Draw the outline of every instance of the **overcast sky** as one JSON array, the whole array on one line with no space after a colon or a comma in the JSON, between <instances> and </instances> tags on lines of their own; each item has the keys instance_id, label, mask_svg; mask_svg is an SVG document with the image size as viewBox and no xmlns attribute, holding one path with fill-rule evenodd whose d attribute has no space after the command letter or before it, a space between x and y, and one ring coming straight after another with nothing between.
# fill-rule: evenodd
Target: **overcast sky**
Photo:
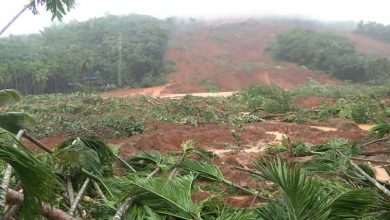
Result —
<instances>
[{"instance_id":1,"label":"overcast sky","mask_svg":"<svg viewBox=\"0 0 390 220\"><path fill-rule=\"evenodd\" d=\"M369 20L390 23L390 1L385 0L294 0L76 0L77 4L75 8L65 17L64 21L75 20L83 21L89 18L102 16L107 13L114 14L125 14L134 13L151 15L156 17L163 18L171 16L182 16L200 18L219 18L233 16L235 17L240 16L277 15L297 15L317 19L329 21L336 20ZM30 11L26 11L8 30L4 35L39 32L44 27L52 24L51 17L42 7L39 15L34 16ZM28 0L0 0L0 28L4 26L23 6Z\"/></svg>"}]
</instances>

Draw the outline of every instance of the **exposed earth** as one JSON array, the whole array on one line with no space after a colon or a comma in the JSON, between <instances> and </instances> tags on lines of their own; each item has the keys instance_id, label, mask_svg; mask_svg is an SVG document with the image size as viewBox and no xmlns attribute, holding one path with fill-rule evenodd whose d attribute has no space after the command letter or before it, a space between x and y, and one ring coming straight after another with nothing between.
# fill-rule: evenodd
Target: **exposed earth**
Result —
<instances>
[{"instance_id":1,"label":"exposed earth","mask_svg":"<svg viewBox=\"0 0 390 220\"><path fill-rule=\"evenodd\" d=\"M268 85L274 83L287 89L307 83L311 78L323 83L338 84L338 80L332 78L327 74L310 70L303 66L299 66L295 64L277 61L268 56L264 51L271 42L275 40L278 34L290 30L297 26L288 23L266 20L252 21L244 21L225 22L220 24L198 27L191 30L173 34L171 42L167 52L167 60L175 62L176 66L176 71L168 75L168 81L166 85L149 88L126 88L103 93L101 97L124 97L138 95L157 97L173 94L198 93L210 92L210 85L220 92L235 91L252 84L264 84ZM343 32L325 29L313 28L317 31L330 31L350 39L355 45L358 51L386 55L390 55L390 45L373 39L348 32Z\"/></svg>"}]
</instances>

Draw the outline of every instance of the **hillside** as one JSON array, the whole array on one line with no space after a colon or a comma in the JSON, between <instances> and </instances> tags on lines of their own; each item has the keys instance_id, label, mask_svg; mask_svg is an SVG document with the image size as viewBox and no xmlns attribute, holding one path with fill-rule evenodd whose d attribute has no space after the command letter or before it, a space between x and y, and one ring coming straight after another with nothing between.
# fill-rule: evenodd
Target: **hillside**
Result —
<instances>
[{"instance_id":1,"label":"hillside","mask_svg":"<svg viewBox=\"0 0 390 220\"><path fill-rule=\"evenodd\" d=\"M138 94L156 96L167 94L204 92L213 91L235 91L251 84L270 84L275 83L284 88L290 88L307 83L311 78L323 83L338 83L338 80L333 79L328 75L306 69L307 68L290 63L276 61L269 56L263 53L265 48L274 41L277 35L297 26L292 23L287 23L279 21L265 20L256 21L248 20L244 22L226 23L200 27L193 30L173 34L167 54L167 59L176 62L176 72L170 74L168 85L143 89L124 89L107 93L102 96L125 96L133 94ZM322 27L311 27L317 31L333 32L338 35L346 37L356 44L356 50L366 53L376 53L384 55L390 54L390 44L383 43L366 37L347 32L336 31Z\"/></svg>"}]
</instances>

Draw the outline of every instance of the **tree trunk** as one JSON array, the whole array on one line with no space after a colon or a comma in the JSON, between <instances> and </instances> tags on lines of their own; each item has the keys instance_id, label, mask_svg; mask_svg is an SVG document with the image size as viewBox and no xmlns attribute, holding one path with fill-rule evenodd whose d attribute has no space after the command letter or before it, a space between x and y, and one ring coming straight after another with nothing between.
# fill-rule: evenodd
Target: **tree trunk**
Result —
<instances>
[{"instance_id":1,"label":"tree trunk","mask_svg":"<svg viewBox=\"0 0 390 220\"><path fill-rule=\"evenodd\" d=\"M73 216L76 209L81 199L81 198L86 190L87 187L90 181L90 178L87 178L83 184L77 196L72 204L70 210L69 208L68 214L72 215Z\"/></svg>"},{"instance_id":2,"label":"tree trunk","mask_svg":"<svg viewBox=\"0 0 390 220\"><path fill-rule=\"evenodd\" d=\"M138 172L133 168L133 167L120 157L118 156L115 157L119 160L127 167L134 173Z\"/></svg>"},{"instance_id":3,"label":"tree trunk","mask_svg":"<svg viewBox=\"0 0 390 220\"><path fill-rule=\"evenodd\" d=\"M77 219L69 215L65 212L60 209L51 207L47 204L43 204L42 212L41 212L43 216L51 220L77 220ZM12 204L22 204L24 199L23 194L11 189L8 189L7 198L7 202L8 202Z\"/></svg>"},{"instance_id":4,"label":"tree trunk","mask_svg":"<svg viewBox=\"0 0 390 220\"><path fill-rule=\"evenodd\" d=\"M21 204L14 204L10 209L9 208L5 214L4 213L3 220L10 220L13 216L17 215L16 214L19 210L21 206Z\"/></svg>"},{"instance_id":5,"label":"tree trunk","mask_svg":"<svg viewBox=\"0 0 390 220\"><path fill-rule=\"evenodd\" d=\"M54 152L48 147L42 143L38 140L27 133L25 132L23 136L30 141L45 151L51 154Z\"/></svg>"},{"instance_id":6,"label":"tree trunk","mask_svg":"<svg viewBox=\"0 0 390 220\"><path fill-rule=\"evenodd\" d=\"M134 197L130 197L126 199L126 200L121 206L113 218L113 220L121 220L123 216L131 205L134 199ZM146 177L148 179L152 177L157 174L160 170L162 168L158 167L155 170Z\"/></svg>"},{"instance_id":7,"label":"tree trunk","mask_svg":"<svg viewBox=\"0 0 390 220\"><path fill-rule=\"evenodd\" d=\"M13 22L29 7L29 5L25 5L27 6L24 6L20 12L13 18L12 17L11 21L6 24L0 31L0 36L4 33Z\"/></svg>"},{"instance_id":8,"label":"tree trunk","mask_svg":"<svg viewBox=\"0 0 390 220\"><path fill-rule=\"evenodd\" d=\"M154 176L161 170L160 166L158 166L152 171L153 172L149 174L146 178L147 179L149 179Z\"/></svg>"},{"instance_id":9,"label":"tree trunk","mask_svg":"<svg viewBox=\"0 0 390 220\"><path fill-rule=\"evenodd\" d=\"M113 220L121 220L123 216L131 205L134 199L133 197L129 197L122 205L117 212L113 218Z\"/></svg>"},{"instance_id":10,"label":"tree trunk","mask_svg":"<svg viewBox=\"0 0 390 220\"><path fill-rule=\"evenodd\" d=\"M92 181L93 184L96 190L105 203L109 202L108 201L107 197L106 197L100 187L96 181Z\"/></svg>"},{"instance_id":11,"label":"tree trunk","mask_svg":"<svg viewBox=\"0 0 390 220\"><path fill-rule=\"evenodd\" d=\"M4 174L3 179L1 186L0 197L0 207L4 207L6 198L6 193L8 189L10 181L12 174L12 168L8 163ZM20 130L16 136L16 139L19 141L21 138L24 132L24 130ZM12 147L16 148L17 146L15 142Z\"/></svg>"},{"instance_id":12,"label":"tree trunk","mask_svg":"<svg viewBox=\"0 0 390 220\"><path fill-rule=\"evenodd\" d=\"M75 199L74 197L74 193L73 186L71 180L71 179L68 175L66 179L67 180L66 185L67 183L67 193L69 200L71 206L73 204Z\"/></svg>"}]
</instances>

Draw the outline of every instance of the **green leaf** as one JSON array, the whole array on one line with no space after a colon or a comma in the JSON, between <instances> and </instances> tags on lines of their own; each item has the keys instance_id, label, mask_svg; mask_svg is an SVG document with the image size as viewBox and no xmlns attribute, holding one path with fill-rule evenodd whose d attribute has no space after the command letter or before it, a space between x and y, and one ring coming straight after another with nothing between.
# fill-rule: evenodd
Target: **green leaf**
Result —
<instances>
[{"instance_id":1,"label":"green leaf","mask_svg":"<svg viewBox=\"0 0 390 220\"><path fill-rule=\"evenodd\" d=\"M206 178L215 181L222 182L225 180L223 175L219 168L215 165L204 162L194 161L196 160L188 160L190 159L182 161L179 165L179 167L192 171L199 173L200 177Z\"/></svg>"},{"instance_id":2,"label":"green leaf","mask_svg":"<svg viewBox=\"0 0 390 220\"><path fill-rule=\"evenodd\" d=\"M359 218L365 215L370 207L377 201L377 194L373 191L369 189L358 189L354 190L348 191L340 195L330 204L331 210L329 217L329 219L348 219Z\"/></svg>"},{"instance_id":3,"label":"green leaf","mask_svg":"<svg viewBox=\"0 0 390 220\"><path fill-rule=\"evenodd\" d=\"M12 104L20 101L21 99L20 95L19 94L16 90L10 89L3 89L5 90L0 90L0 107L8 104Z\"/></svg>"},{"instance_id":4,"label":"green leaf","mask_svg":"<svg viewBox=\"0 0 390 220\"><path fill-rule=\"evenodd\" d=\"M17 133L20 130L32 127L36 125L36 123L34 119L28 114L21 112L6 112L4 113L0 113L0 127L1 127L13 133Z\"/></svg>"},{"instance_id":5,"label":"green leaf","mask_svg":"<svg viewBox=\"0 0 390 220\"><path fill-rule=\"evenodd\" d=\"M182 219L199 219L201 208L200 204L194 203L191 198L192 186L195 178L192 174L187 176L180 176L170 180L158 177L147 179L141 178L133 175L131 180L133 187L132 196L140 195L134 200L138 203L149 206L153 210L158 213L176 217Z\"/></svg>"},{"instance_id":6,"label":"green leaf","mask_svg":"<svg viewBox=\"0 0 390 220\"><path fill-rule=\"evenodd\" d=\"M385 120L384 118L380 117L378 117L377 120L378 124L377 124L373 127L369 129L369 131L374 133L380 138L384 137L386 134L390 134L390 123Z\"/></svg>"},{"instance_id":7,"label":"green leaf","mask_svg":"<svg viewBox=\"0 0 390 220\"><path fill-rule=\"evenodd\" d=\"M34 216L38 216L42 208L43 201L49 203L53 201L55 192L59 186L59 180L53 169L40 161L34 157L34 154L19 142L14 139L19 148L15 148L5 142L0 141L0 159L3 160L12 166L15 172L22 182L24 198L22 209L22 215L27 219L35 219ZM0 140L7 139L13 135L0 127Z\"/></svg>"}]
</instances>

